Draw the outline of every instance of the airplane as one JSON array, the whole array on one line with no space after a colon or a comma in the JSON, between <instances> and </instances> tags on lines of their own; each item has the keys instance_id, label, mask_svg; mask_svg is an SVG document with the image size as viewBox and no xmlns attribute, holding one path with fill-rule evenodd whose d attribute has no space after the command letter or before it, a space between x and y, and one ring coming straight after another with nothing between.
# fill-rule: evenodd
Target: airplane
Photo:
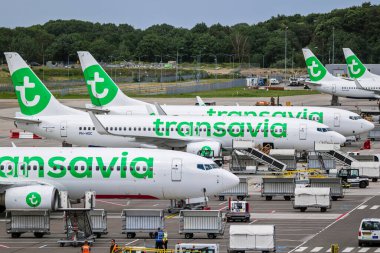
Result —
<instances>
[{"instance_id":1,"label":"airplane","mask_svg":"<svg viewBox=\"0 0 380 253\"><path fill-rule=\"evenodd\" d=\"M183 152L168 150L151 150L135 148L81 148L43 147L39 148L33 147L11 147L9 148L0 148L0 211L18 209L44 209L53 210L57 209L58 191L68 191L69 198L74 200L83 198L86 191L96 191L96 198L130 198L163 199L167 200L176 199L183 199L204 196L211 196L229 189L239 184L239 178L233 174L219 167L210 160L196 155Z\"/></svg>"},{"instance_id":2,"label":"airplane","mask_svg":"<svg viewBox=\"0 0 380 253\"><path fill-rule=\"evenodd\" d=\"M340 97L344 97L356 99L367 99L371 100L380 99L380 87L368 86L362 83L362 86L357 86L356 83L352 80L336 77L329 73L327 70L318 59L311 51L311 50L304 47L303 52L310 80L305 82L311 89L317 90L323 93L330 94L334 96Z\"/></svg>"},{"instance_id":3,"label":"airplane","mask_svg":"<svg viewBox=\"0 0 380 253\"><path fill-rule=\"evenodd\" d=\"M177 116L156 115L152 116L100 115L94 120L93 114L75 110L59 103L17 53L5 53L6 58L20 106L21 112L17 117L1 117L5 119L15 121L15 125L19 128L36 134L40 136L82 146L124 147L128 145L134 145L142 147L159 147L184 149L192 153L197 153L205 149L212 150L215 156L220 156L222 148L231 149L233 140L245 138L253 141L257 145L270 145L274 148L289 148L299 150L313 150L315 143L325 142L341 144L345 143L345 137L340 134L330 130L326 125L312 121L298 119L262 117L229 117ZM106 132L102 131L95 124L97 119L105 126Z\"/></svg>"},{"instance_id":4,"label":"airplane","mask_svg":"<svg viewBox=\"0 0 380 253\"><path fill-rule=\"evenodd\" d=\"M374 82L380 82L380 76L375 74L371 73L367 68L352 51L350 48L343 48L343 50L347 66L348 71L351 78L356 79L363 80L361 79L371 80Z\"/></svg>"},{"instance_id":5,"label":"airplane","mask_svg":"<svg viewBox=\"0 0 380 253\"><path fill-rule=\"evenodd\" d=\"M345 136L351 136L367 132L373 129L374 125L370 122L361 118L358 114L345 110L335 108L319 107L289 106L284 107L266 106L204 106L205 104L198 95L197 100L200 106L167 105L161 106L167 115L232 116L246 116L281 117L303 119L313 120L326 125L332 130L337 132ZM99 113L114 115L146 115L147 111L146 107L153 107L151 104L131 98L124 94L89 52L81 50L78 54L91 100L92 105L86 105L86 110L93 111ZM157 111L153 111L149 114L157 114Z\"/></svg>"}]
</instances>

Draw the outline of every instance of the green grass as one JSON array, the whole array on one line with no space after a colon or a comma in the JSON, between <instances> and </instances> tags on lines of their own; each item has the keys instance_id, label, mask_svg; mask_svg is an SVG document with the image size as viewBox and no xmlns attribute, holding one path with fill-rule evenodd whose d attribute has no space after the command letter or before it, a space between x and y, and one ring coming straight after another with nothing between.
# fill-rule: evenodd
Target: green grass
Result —
<instances>
[{"instance_id":1,"label":"green grass","mask_svg":"<svg viewBox=\"0 0 380 253\"><path fill-rule=\"evenodd\" d=\"M209 91L181 94L168 95L164 94L154 95L136 95L130 94L130 96L141 97L157 97L168 98L172 97L187 98L192 98L196 96L199 96L207 98L224 97L274 97L281 96L279 97L287 96L310 95L315 94L319 94L319 91L307 90L267 90L269 91L263 90L249 90L245 88L230 88L228 89L224 89Z\"/></svg>"},{"instance_id":2,"label":"green grass","mask_svg":"<svg viewBox=\"0 0 380 253\"><path fill-rule=\"evenodd\" d=\"M228 89L224 89L192 93L167 95L166 94L152 95L145 95L127 94L128 96L135 97L146 97L169 98L193 98L196 96L200 96L205 98L226 97L276 97L305 95L320 94L318 91L308 90L254 90L250 90L243 88L230 88ZM56 98L63 99L89 99L89 96L85 94L70 94L62 96L60 93L55 93ZM0 99L15 99L16 97L14 92L5 92L0 94Z\"/></svg>"}]
</instances>

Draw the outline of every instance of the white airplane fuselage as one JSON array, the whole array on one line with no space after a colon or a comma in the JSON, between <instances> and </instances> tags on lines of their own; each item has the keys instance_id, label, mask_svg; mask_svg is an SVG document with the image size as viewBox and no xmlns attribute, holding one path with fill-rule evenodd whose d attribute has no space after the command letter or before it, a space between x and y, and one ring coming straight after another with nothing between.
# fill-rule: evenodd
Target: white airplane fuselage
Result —
<instances>
[{"instance_id":1,"label":"white airplane fuselage","mask_svg":"<svg viewBox=\"0 0 380 253\"><path fill-rule=\"evenodd\" d=\"M70 199L83 198L85 191L95 191L98 198L145 198L168 199L179 199L204 196L204 188L207 195L213 195L230 188L238 184L238 178L230 172L216 167L214 163L208 159L188 153L176 151L117 148L57 148L53 147L35 148L14 147L16 148L0 148L0 182L13 182L17 183L32 182L54 186L59 190L68 191ZM213 165L213 169L207 170L198 169L199 164Z\"/></svg>"},{"instance_id":2,"label":"white airplane fuselage","mask_svg":"<svg viewBox=\"0 0 380 253\"><path fill-rule=\"evenodd\" d=\"M186 143L202 140L213 141L220 143L224 149L231 149L233 141L241 139L253 140L256 145L273 144L274 148L286 149L309 150L314 149L314 143L325 142L342 144L346 140L343 136L333 131L324 131L328 126L313 121L283 118L261 117L231 117L155 116L100 115L98 118L104 126L108 128L109 132L115 135L99 135L88 114L83 115L53 116L32 117L43 122L39 124L29 124L18 122L17 127L41 136L83 146L96 146L119 147L153 145L168 147L184 147Z\"/></svg>"},{"instance_id":3,"label":"white airplane fuselage","mask_svg":"<svg viewBox=\"0 0 380 253\"><path fill-rule=\"evenodd\" d=\"M360 118L358 114L345 110L335 108L317 107L289 106L283 106L279 107L275 106L209 106L163 105L162 107L167 114L167 115L190 116L209 116L213 117L234 116L265 117L277 117L286 118L305 119L315 121L327 125L330 129L339 133L345 136L350 136L365 133L373 129L374 125L370 122L364 119ZM103 109L109 110L109 115L146 115L147 111L146 106L132 106L104 106Z\"/></svg>"}]
</instances>

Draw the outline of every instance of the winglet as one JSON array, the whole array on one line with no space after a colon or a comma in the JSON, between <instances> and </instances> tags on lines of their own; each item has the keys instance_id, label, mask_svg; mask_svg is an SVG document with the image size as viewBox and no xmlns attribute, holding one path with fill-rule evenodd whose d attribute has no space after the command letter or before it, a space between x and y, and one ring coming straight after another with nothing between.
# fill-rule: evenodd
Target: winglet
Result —
<instances>
[{"instance_id":1,"label":"winglet","mask_svg":"<svg viewBox=\"0 0 380 253\"><path fill-rule=\"evenodd\" d=\"M150 116L155 115L155 113L151 106L150 105L146 105L146 110L147 108L148 113Z\"/></svg>"},{"instance_id":2,"label":"winglet","mask_svg":"<svg viewBox=\"0 0 380 253\"><path fill-rule=\"evenodd\" d=\"M199 106L205 106L206 105L203 100L202 100L200 96L196 96L196 100L197 100Z\"/></svg>"},{"instance_id":3,"label":"winglet","mask_svg":"<svg viewBox=\"0 0 380 253\"><path fill-rule=\"evenodd\" d=\"M160 105L156 102L154 104L157 110L159 116L160 115L167 115L167 114Z\"/></svg>"},{"instance_id":4,"label":"winglet","mask_svg":"<svg viewBox=\"0 0 380 253\"><path fill-rule=\"evenodd\" d=\"M99 120L92 111L90 111L88 112L93 123L97 132L102 135L110 135L110 134Z\"/></svg>"}]
</instances>

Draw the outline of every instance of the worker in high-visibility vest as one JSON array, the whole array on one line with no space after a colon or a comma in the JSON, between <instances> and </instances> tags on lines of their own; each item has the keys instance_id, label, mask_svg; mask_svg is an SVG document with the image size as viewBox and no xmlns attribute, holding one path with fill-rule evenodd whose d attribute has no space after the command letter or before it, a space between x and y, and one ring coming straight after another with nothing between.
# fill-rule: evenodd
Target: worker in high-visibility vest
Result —
<instances>
[{"instance_id":1,"label":"worker in high-visibility vest","mask_svg":"<svg viewBox=\"0 0 380 253\"><path fill-rule=\"evenodd\" d=\"M164 232L160 229L162 228L158 228L157 232L155 234L155 239L156 243L155 248L158 249L163 249L163 244Z\"/></svg>"},{"instance_id":2,"label":"worker in high-visibility vest","mask_svg":"<svg viewBox=\"0 0 380 253\"><path fill-rule=\"evenodd\" d=\"M90 244L89 246L87 239L84 243L84 244L81 248L81 252L84 253L90 253L91 251L91 249Z\"/></svg>"},{"instance_id":3,"label":"worker in high-visibility vest","mask_svg":"<svg viewBox=\"0 0 380 253\"><path fill-rule=\"evenodd\" d=\"M119 252L119 248L114 239L111 240L110 253L115 253Z\"/></svg>"},{"instance_id":4,"label":"worker in high-visibility vest","mask_svg":"<svg viewBox=\"0 0 380 253\"><path fill-rule=\"evenodd\" d=\"M167 231L164 231L163 243L163 247L166 251L167 250L168 240L168 235Z\"/></svg>"}]
</instances>

